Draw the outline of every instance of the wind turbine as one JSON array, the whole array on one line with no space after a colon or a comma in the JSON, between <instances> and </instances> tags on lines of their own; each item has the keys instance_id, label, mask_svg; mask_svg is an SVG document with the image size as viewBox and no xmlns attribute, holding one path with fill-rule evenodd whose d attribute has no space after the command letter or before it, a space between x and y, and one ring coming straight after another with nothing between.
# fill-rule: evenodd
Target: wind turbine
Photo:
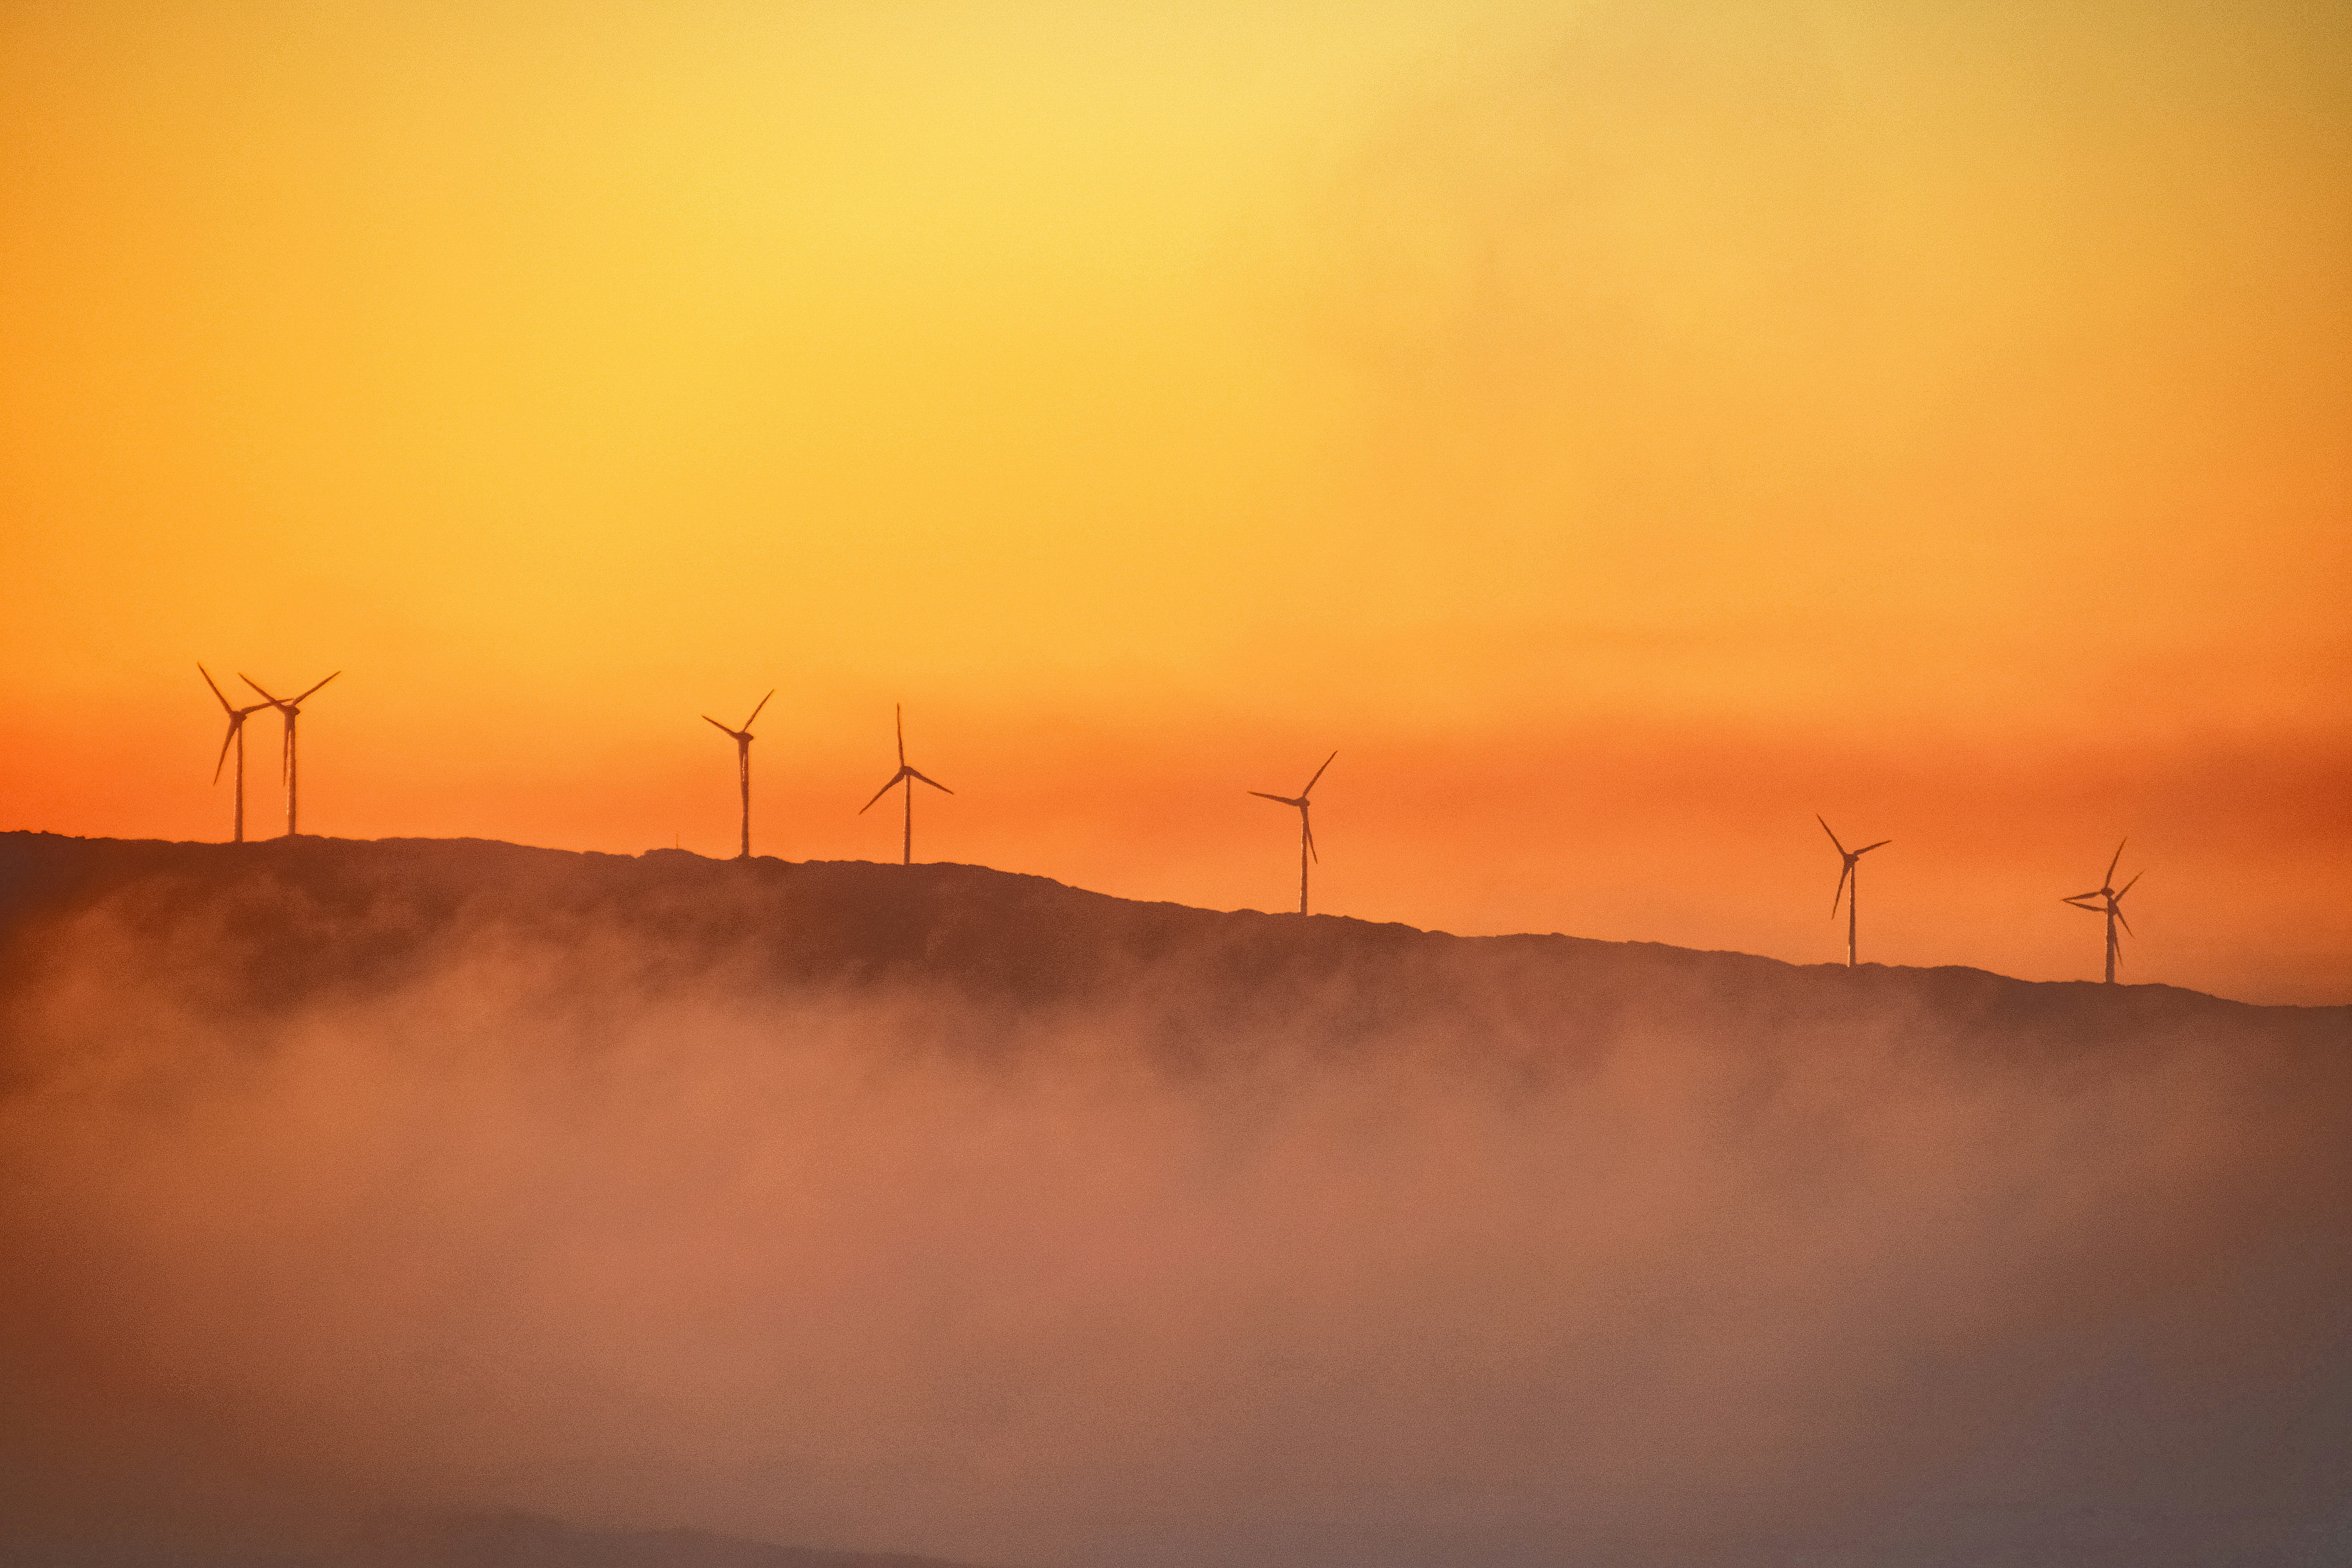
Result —
<instances>
[{"instance_id":1,"label":"wind turbine","mask_svg":"<svg viewBox=\"0 0 2352 1568\"><path fill-rule=\"evenodd\" d=\"M2117 927L2119 921L2126 933L2131 930L2120 909L2120 900L2145 873L2137 874L2122 889L2114 889L2111 882L2126 840L2120 842L2100 888L2061 900L2072 907L2105 914L2105 983L2114 984L2120 947ZM2083 901L2092 900L2103 900L2095 903Z\"/></svg>"},{"instance_id":2,"label":"wind turbine","mask_svg":"<svg viewBox=\"0 0 2352 1568\"><path fill-rule=\"evenodd\" d=\"M230 747L234 742L238 764L235 783L234 842L241 844L244 839L244 785L245 765L244 725L249 715L271 705L266 701L240 708L229 701L199 662L200 673L227 715L227 731L216 763L214 783L217 784Z\"/></svg>"},{"instance_id":3,"label":"wind turbine","mask_svg":"<svg viewBox=\"0 0 2352 1568\"><path fill-rule=\"evenodd\" d=\"M911 791L913 782L919 781L950 795L953 791L925 775L907 763L903 732L903 709L901 705L894 705L897 724L898 769L889 781L859 810L862 815L893 788L904 782L906 790L902 846L902 864L911 865Z\"/></svg>"},{"instance_id":4,"label":"wind turbine","mask_svg":"<svg viewBox=\"0 0 2352 1568\"><path fill-rule=\"evenodd\" d=\"M1848 951L1850 968L1856 965L1856 938L1858 891L1858 861L1862 856L1893 841L1883 840L1852 851L1847 851L1818 813L1817 818L1843 858L1841 878L1832 903L1832 921L1841 898L1845 902L1849 914ZM1853 889L1849 894L1849 880Z\"/></svg>"},{"instance_id":5,"label":"wind turbine","mask_svg":"<svg viewBox=\"0 0 2352 1568\"><path fill-rule=\"evenodd\" d=\"M339 675L338 670L294 698L284 700L277 699L248 676L239 676L281 712L284 726L282 745L281 775L287 789L287 837L297 833L297 794L298 775L297 725L300 703Z\"/></svg>"},{"instance_id":6,"label":"wind turbine","mask_svg":"<svg viewBox=\"0 0 2352 1568\"><path fill-rule=\"evenodd\" d=\"M1244 793L1297 808L1301 814L1302 838L1301 845L1301 877L1299 911L1303 917L1308 912L1308 865L1310 858L1319 863L1319 853L1316 850L1311 829L1309 795L1313 787L1336 757L1336 750L1318 770L1297 797L1285 797L1265 792L1250 791Z\"/></svg>"},{"instance_id":7,"label":"wind turbine","mask_svg":"<svg viewBox=\"0 0 2352 1568\"><path fill-rule=\"evenodd\" d=\"M739 858L748 859L751 854L749 831L750 813L750 749L753 735L750 727L773 694L772 689L755 708L740 731L733 730L706 714L706 720L736 741L739 757L739 781L741 796L741 841Z\"/></svg>"}]
</instances>

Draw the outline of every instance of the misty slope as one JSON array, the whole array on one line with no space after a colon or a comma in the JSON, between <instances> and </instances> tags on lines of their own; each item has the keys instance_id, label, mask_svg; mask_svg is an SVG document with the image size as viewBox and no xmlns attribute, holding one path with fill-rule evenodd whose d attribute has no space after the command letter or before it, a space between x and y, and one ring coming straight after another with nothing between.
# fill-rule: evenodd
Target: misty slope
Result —
<instances>
[{"instance_id":1,"label":"misty slope","mask_svg":"<svg viewBox=\"0 0 2352 1568\"><path fill-rule=\"evenodd\" d=\"M1179 1071L1276 1036L1346 1042L1441 1019L1476 1019L1501 1059L1532 1069L1633 1029L1738 1044L1829 1042L1898 1016L1928 1024L1964 1050L2063 1058L2158 1041L2182 1031L2352 1047L2352 1007L2256 1007L2166 986L2021 982L1968 968L1800 966L1748 955L1553 936L1464 938L1340 917L1223 913L1090 894L1040 878L963 866L717 861L674 850L631 858L467 840L268 841L243 846L70 839L12 832L0 837L0 965L34 963L24 936L102 903L158 941L234 936L234 964L202 982L220 1007L267 1012L387 994L445 963L463 943L592 931L625 933L635 981L656 988L724 987L733 993L908 987L951 992L998 1025L1123 1000L1147 1012L1164 1067Z\"/></svg>"},{"instance_id":2,"label":"misty slope","mask_svg":"<svg viewBox=\"0 0 2352 1568\"><path fill-rule=\"evenodd\" d=\"M257 1543L224 1561L316 1568L817 1568L761 1541L1045 1568L2337 1568L2352 1546L2352 1008L2259 1008L2161 986L2023 983L1972 970L1823 966L1558 936L1465 939L1395 926L1130 902L981 868L582 855L476 841L133 843L0 834L0 1542L161 1540L164 1556L68 1556L76 1567L194 1563L206 1530ZM300 1545L385 1513L473 1522L367 1554Z\"/></svg>"}]
</instances>

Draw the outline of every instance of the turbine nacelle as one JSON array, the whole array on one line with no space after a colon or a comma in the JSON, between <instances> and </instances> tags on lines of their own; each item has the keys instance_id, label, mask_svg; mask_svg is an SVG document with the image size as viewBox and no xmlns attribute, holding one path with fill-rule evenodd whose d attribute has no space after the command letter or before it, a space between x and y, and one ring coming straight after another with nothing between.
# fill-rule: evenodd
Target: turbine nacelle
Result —
<instances>
[{"instance_id":1,"label":"turbine nacelle","mask_svg":"<svg viewBox=\"0 0 2352 1568\"><path fill-rule=\"evenodd\" d=\"M262 706L272 706L291 716L299 713L299 704L340 675L338 670L291 699L278 699L248 676L240 673L239 679L243 679L266 700Z\"/></svg>"},{"instance_id":2,"label":"turbine nacelle","mask_svg":"<svg viewBox=\"0 0 2352 1568\"><path fill-rule=\"evenodd\" d=\"M755 738L751 726L773 695L773 688L770 692L761 700L740 730L730 728L708 714L702 715L706 721L736 741L739 746L747 746Z\"/></svg>"},{"instance_id":3,"label":"turbine nacelle","mask_svg":"<svg viewBox=\"0 0 2352 1568\"><path fill-rule=\"evenodd\" d=\"M1265 792L1248 791L1250 795L1297 808L1301 813L1304 841L1309 855L1319 864L1319 853L1316 848L1311 829L1311 802L1303 795L1299 797L1285 797Z\"/></svg>"},{"instance_id":4,"label":"turbine nacelle","mask_svg":"<svg viewBox=\"0 0 2352 1568\"><path fill-rule=\"evenodd\" d=\"M1858 878L1857 866L1861 857L1877 848L1891 844L1892 840L1882 840L1851 851L1847 850L1821 816L1817 813L1817 819L1843 858L1840 880L1834 894L1830 917L1833 920L1841 902L1844 899L1850 880Z\"/></svg>"},{"instance_id":5,"label":"turbine nacelle","mask_svg":"<svg viewBox=\"0 0 2352 1568\"><path fill-rule=\"evenodd\" d=\"M267 701L241 707L233 704L221 690L204 666L198 664L200 674L223 708L227 718L227 727L223 744L217 757L214 783L218 782L230 749L236 742L249 715L274 705Z\"/></svg>"},{"instance_id":6,"label":"turbine nacelle","mask_svg":"<svg viewBox=\"0 0 2352 1568\"><path fill-rule=\"evenodd\" d=\"M2120 919L2120 901L2145 874L2144 870L2137 875L2121 889L2113 888L2112 879L2126 838L2118 847L2100 887L2080 893L2063 897L2061 902L2101 913L2113 907ZM2083 900L2104 900L2099 903L2087 903Z\"/></svg>"},{"instance_id":7,"label":"turbine nacelle","mask_svg":"<svg viewBox=\"0 0 2352 1568\"><path fill-rule=\"evenodd\" d=\"M237 742L247 720L252 714L270 705L257 704L250 707L230 710L223 744L217 755L213 783L217 784L231 748Z\"/></svg>"},{"instance_id":8,"label":"turbine nacelle","mask_svg":"<svg viewBox=\"0 0 2352 1568\"><path fill-rule=\"evenodd\" d=\"M944 793L954 794L952 790L924 774L907 763L903 727L903 705L894 705L898 770L859 811L860 816L903 781L919 781Z\"/></svg>"},{"instance_id":9,"label":"turbine nacelle","mask_svg":"<svg viewBox=\"0 0 2352 1568\"><path fill-rule=\"evenodd\" d=\"M294 721L301 717L301 706L319 687L324 687L324 680L299 696L271 696L267 688L244 670L237 670L237 679L264 696L264 708L275 708L286 721L285 739L278 749L278 783L291 783L294 779ZM291 795L287 795L287 832L294 832L294 808L291 805ZM334 679L334 675L341 675L341 670L337 670L326 679Z\"/></svg>"},{"instance_id":10,"label":"turbine nacelle","mask_svg":"<svg viewBox=\"0 0 2352 1568\"><path fill-rule=\"evenodd\" d=\"M859 811L860 816L903 781L919 781L945 793L953 794L952 790L910 766L902 764L900 768Z\"/></svg>"}]
</instances>

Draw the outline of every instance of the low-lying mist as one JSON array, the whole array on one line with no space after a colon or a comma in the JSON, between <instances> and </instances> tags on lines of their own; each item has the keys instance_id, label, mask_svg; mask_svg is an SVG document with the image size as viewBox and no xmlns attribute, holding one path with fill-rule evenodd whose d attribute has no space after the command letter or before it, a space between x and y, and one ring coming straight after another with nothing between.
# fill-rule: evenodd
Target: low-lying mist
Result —
<instances>
[{"instance_id":1,"label":"low-lying mist","mask_svg":"<svg viewBox=\"0 0 2352 1568\"><path fill-rule=\"evenodd\" d=\"M18 916L8 935L0 1131L0 1312L11 1416L0 1452L15 1539L89 1538L129 1527L315 1542L376 1510L500 1510L1018 1565L2333 1563L2352 1549L2352 1045L2340 1019L2252 1009L2150 1011L2073 1047L1897 992L1815 1016L1787 997L1868 979L1810 970L1750 994L1701 967L1643 973L1656 1007L1592 1003L1545 954L1318 921L1326 943L1391 944L1422 1006L1373 998L1345 966L1238 967L1234 953L1298 928L1266 917L1209 917L1112 955L1080 896L962 917L953 886L898 910L892 867L830 868L899 924L822 968L779 966L826 906L771 894L801 868L679 863L663 885L584 901L504 874L495 896L445 871L332 888L242 862L236 870L135 878ZM1025 991L976 984L950 960L975 921L1074 980Z\"/></svg>"}]
</instances>

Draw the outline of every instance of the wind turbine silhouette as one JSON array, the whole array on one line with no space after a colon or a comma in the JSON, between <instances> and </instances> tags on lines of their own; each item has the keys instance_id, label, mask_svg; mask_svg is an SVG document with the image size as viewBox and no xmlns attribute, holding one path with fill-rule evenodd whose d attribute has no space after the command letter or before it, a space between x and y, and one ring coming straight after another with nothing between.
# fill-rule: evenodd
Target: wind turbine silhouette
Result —
<instances>
[{"instance_id":1,"label":"wind turbine silhouette","mask_svg":"<svg viewBox=\"0 0 2352 1568\"><path fill-rule=\"evenodd\" d=\"M339 675L338 670L294 698L284 700L277 699L249 677L240 673L240 678L268 700L267 705L275 707L280 711L283 721L281 775L287 789L287 837L297 834L297 795L298 775L297 725L300 703Z\"/></svg>"},{"instance_id":2,"label":"wind turbine silhouette","mask_svg":"<svg viewBox=\"0 0 2352 1568\"><path fill-rule=\"evenodd\" d=\"M907 763L903 732L903 706L894 704L898 740L898 771L858 812L862 815L893 788L904 782L906 789L902 845L902 864L911 865L911 784L918 780L950 795L953 791L925 775Z\"/></svg>"},{"instance_id":3,"label":"wind turbine silhouette","mask_svg":"<svg viewBox=\"0 0 2352 1568\"><path fill-rule=\"evenodd\" d=\"M1818 813L1817 818L1843 858L1841 878L1832 903L1832 921L1841 898L1844 900L1849 914L1848 949L1850 968L1856 965L1856 938L1858 891L1858 861L1862 856L1893 841L1883 840L1852 851L1847 851ZM1853 889L1849 894L1849 880Z\"/></svg>"},{"instance_id":4,"label":"wind turbine silhouette","mask_svg":"<svg viewBox=\"0 0 2352 1568\"><path fill-rule=\"evenodd\" d=\"M1301 845L1301 877L1299 911L1303 917L1308 912L1308 864L1311 858L1319 864L1319 855L1315 847L1311 828L1309 795L1313 787L1336 757L1336 750L1318 770L1298 797L1285 797L1265 792L1250 791L1244 793L1297 808L1301 814L1302 838Z\"/></svg>"},{"instance_id":5,"label":"wind turbine silhouette","mask_svg":"<svg viewBox=\"0 0 2352 1568\"><path fill-rule=\"evenodd\" d=\"M2131 930L2120 909L2120 900L2145 873L2137 874L2122 889L2113 889L2112 879L2127 838L2120 842L2099 889L2064 898L2062 901L2076 908L2105 914L2105 984L2114 984L2120 947L2117 927L2119 921L2126 933ZM2101 900L2099 903L2084 902L2090 900Z\"/></svg>"},{"instance_id":6,"label":"wind turbine silhouette","mask_svg":"<svg viewBox=\"0 0 2352 1568\"><path fill-rule=\"evenodd\" d=\"M748 859L751 854L749 831L750 813L750 749L753 735L750 727L774 692L772 688L771 692L761 699L740 731L730 729L705 713L706 720L735 741L739 756L739 781L741 796L741 838L739 858Z\"/></svg>"},{"instance_id":7,"label":"wind turbine silhouette","mask_svg":"<svg viewBox=\"0 0 2352 1568\"><path fill-rule=\"evenodd\" d=\"M244 725L249 715L271 705L266 701L240 708L230 702L200 662L199 672L227 714L227 731L216 763L214 783L217 783L230 747L234 742L238 764L235 780L234 843L244 842L244 795L245 763Z\"/></svg>"}]
</instances>

